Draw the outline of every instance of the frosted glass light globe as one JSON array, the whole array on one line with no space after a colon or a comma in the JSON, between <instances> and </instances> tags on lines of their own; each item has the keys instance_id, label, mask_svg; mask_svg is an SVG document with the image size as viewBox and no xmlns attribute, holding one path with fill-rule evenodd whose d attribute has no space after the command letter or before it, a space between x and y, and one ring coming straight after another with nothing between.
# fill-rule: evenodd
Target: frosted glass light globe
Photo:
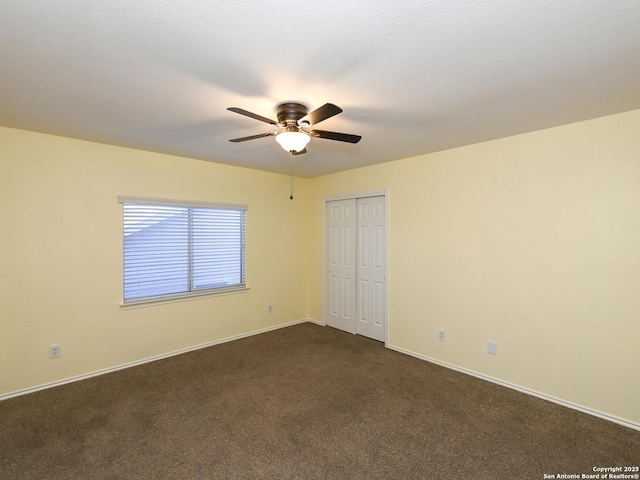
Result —
<instances>
[{"instance_id":1,"label":"frosted glass light globe","mask_svg":"<svg viewBox=\"0 0 640 480\"><path fill-rule=\"evenodd\" d=\"M285 151L290 152L294 151L297 152L303 150L310 140L310 136L307 134L299 131L295 132L288 132L286 131L281 133L276 136L276 140L282 147Z\"/></svg>"}]
</instances>

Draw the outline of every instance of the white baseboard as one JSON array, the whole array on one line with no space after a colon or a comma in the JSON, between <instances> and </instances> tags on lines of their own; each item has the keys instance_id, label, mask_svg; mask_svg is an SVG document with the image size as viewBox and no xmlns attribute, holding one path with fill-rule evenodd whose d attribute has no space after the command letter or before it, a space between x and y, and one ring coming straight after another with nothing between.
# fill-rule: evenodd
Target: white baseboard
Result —
<instances>
[{"instance_id":1,"label":"white baseboard","mask_svg":"<svg viewBox=\"0 0 640 480\"><path fill-rule=\"evenodd\" d=\"M483 380L502 386L569 408L612 422L634 430L640 431L640 424L589 408L523 387L470 370L407 350L391 345L387 345L388 348L443 367L476 377Z\"/></svg>"},{"instance_id":2,"label":"white baseboard","mask_svg":"<svg viewBox=\"0 0 640 480\"><path fill-rule=\"evenodd\" d=\"M221 339L155 356L132 362L115 366L49 383L44 384L37 386L4 394L0 394L0 401L15 397L24 395L38 391L43 390L113 372L163 359L216 345L256 335L299 324L309 322L319 324L319 322L309 318L305 318L287 323Z\"/></svg>"},{"instance_id":3,"label":"white baseboard","mask_svg":"<svg viewBox=\"0 0 640 480\"><path fill-rule=\"evenodd\" d=\"M92 372L37 386L0 395L0 401L19 396L90 378L97 376L175 356L220 344L307 322L325 327L324 323L311 318L303 319L213 341L136 361ZM539 398L615 423L634 430L640 431L640 424L570 402L501 380L470 370L388 344L387 348L453 370Z\"/></svg>"},{"instance_id":4,"label":"white baseboard","mask_svg":"<svg viewBox=\"0 0 640 480\"><path fill-rule=\"evenodd\" d=\"M316 324L320 326L326 326L326 324L320 321L310 318L306 318L305 320L310 323L312 323Z\"/></svg>"}]
</instances>

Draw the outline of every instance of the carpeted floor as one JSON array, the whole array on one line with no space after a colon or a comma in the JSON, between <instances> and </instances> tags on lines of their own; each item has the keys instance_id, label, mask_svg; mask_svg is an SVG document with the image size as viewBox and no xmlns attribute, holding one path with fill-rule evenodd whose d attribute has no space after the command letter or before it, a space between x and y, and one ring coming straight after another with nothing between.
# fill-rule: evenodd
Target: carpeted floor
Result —
<instances>
[{"instance_id":1,"label":"carpeted floor","mask_svg":"<svg viewBox=\"0 0 640 480\"><path fill-rule=\"evenodd\" d=\"M311 324L302 324L0 402L0 479L492 479L543 479L545 474L593 474L593 467L640 465L640 433L593 417L386 349L379 342Z\"/></svg>"}]
</instances>

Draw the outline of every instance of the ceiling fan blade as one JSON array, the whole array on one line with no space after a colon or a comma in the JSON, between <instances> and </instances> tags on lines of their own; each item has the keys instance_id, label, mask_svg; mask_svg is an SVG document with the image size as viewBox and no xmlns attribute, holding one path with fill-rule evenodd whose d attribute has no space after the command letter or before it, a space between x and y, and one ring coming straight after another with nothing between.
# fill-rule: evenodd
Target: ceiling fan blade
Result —
<instances>
[{"instance_id":1,"label":"ceiling fan blade","mask_svg":"<svg viewBox=\"0 0 640 480\"><path fill-rule=\"evenodd\" d=\"M314 137L334 140L344 142L352 143L354 144L359 142L362 137L358 135L346 134L344 133L332 132L320 130L313 130L309 133Z\"/></svg>"},{"instance_id":2,"label":"ceiling fan blade","mask_svg":"<svg viewBox=\"0 0 640 480\"><path fill-rule=\"evenodd\" d=\"M339 107L335 105L330 103L326 103L326 104L313 111L309 113L298 121L299 126L303 122L307 122L311 125L314 125L323 121L344 111Z\"/></svg>"},{"instance_id":3,"label":"ceiling fan blade","mask_svg":"<svg viewBox=\"0 0 640 480\"><path fill-rule=\"evenodd\" d=\"M291 151L292 155L299 155L307 153L307 152L306 148L305 148L301 150L296 152L297 151Z\"/></svg>"},{"instance_id":4,"label":"ceiling fan blade","mask_svg":"<svg viewBox=\"0 0 640 480\"><path fill-rule=\"evenodd\" d=\"M230 107L226 109L228 110L251 118L273 125L277 125L277 122L268 118L259 115L237 107Z\"/></svg>"},{"instance_id":5,"label":"ceiling fan blade","mask_svg":"<svg viewBox=\"0 0 640 480\"><path fill-rule=\"evenodd\" d=\"M264 133L250 136L232 139L228 141L232 142L236 143L259 138L278 135L277 134L277 132L271 132L267 133Z\"/></svg>"}]
</instances>

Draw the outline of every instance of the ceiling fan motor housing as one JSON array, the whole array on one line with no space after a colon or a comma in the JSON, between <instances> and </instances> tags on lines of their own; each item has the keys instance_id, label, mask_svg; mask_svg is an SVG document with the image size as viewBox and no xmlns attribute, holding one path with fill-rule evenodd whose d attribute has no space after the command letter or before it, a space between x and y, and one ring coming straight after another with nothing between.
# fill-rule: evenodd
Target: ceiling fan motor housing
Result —
<instances>
[{"instance_id":1,"label":"ceiling fan motor housing","mask_svg":"<svg viewBox=\"0 0 640 480\"><path fill-rule=\"evenodd\" d=\"M298 120L307 115L308 111L307 107L301 104L297 103L289 102L280 104L277 108L277 117L278 123L284 126L295 124L297 124Z\"/></svg>"}]
</instances>

